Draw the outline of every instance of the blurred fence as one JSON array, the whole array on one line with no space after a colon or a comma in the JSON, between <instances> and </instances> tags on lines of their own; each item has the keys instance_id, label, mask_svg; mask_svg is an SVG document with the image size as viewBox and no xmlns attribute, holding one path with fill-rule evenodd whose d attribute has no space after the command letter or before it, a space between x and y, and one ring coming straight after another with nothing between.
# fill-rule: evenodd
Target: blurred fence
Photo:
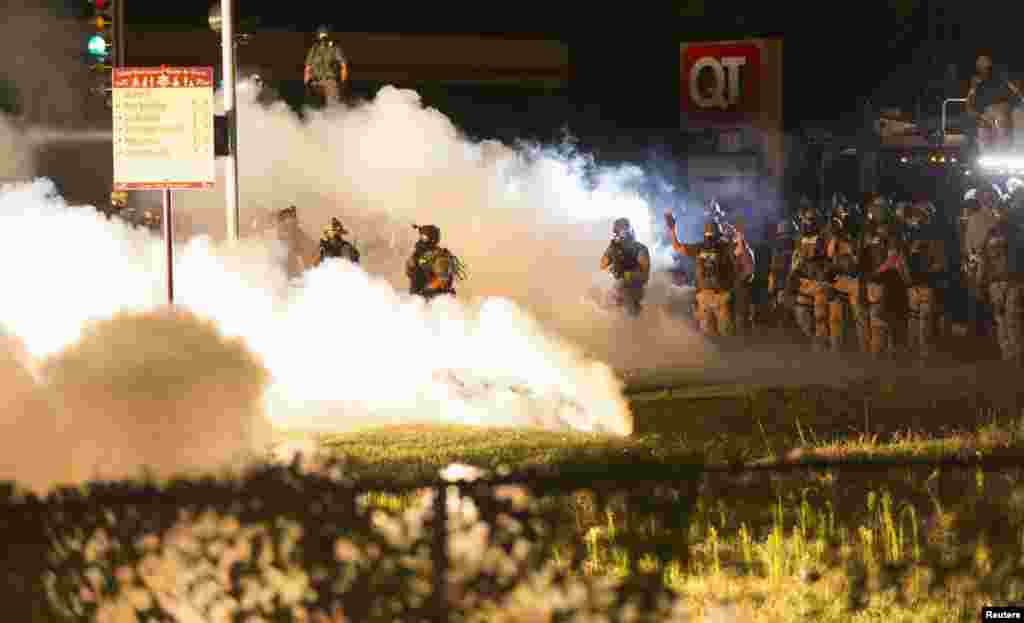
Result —
<instances>
[{"instance_id":1,"label":"blurred fence","mask_svg":"<svg viewBox=\"0 0 1024 623\"><path fill-rule=\"evenodd\" d=\"M105 620L117 607L131 609L145 620L246 620L246 612L274 621L451 621L478 620L487 603L499 603L554 558L560 573L548 578L555 584L586 574L594 527L616 532L626 574L615 594L618 601L603 608L630 606L642 612L656 613L664 590L663 569L669 561L685 566L693 539L691 530L698 496L713 496L761 507L770 522L773 479L818 473L851 474L893 482L902 478L910 485L931 479L948 499L962 499L983 473L1020 470L1024 463L1019 457L798 463L734 468L628 462L598 466L562 466L558 470L414 483L346 481L336 466L309 472L296 465L259 468L236 480L178 480L159 487L135 482L97 482L81 488L57 490L45 498L22 495L11 484L0 488L0 527L5 540L0 593L6 622ZM833 488L830 506L840 516L857 504L853 484ZM312 612L335 613L335 618L309 619ZM1008 498L990 490L981 498Z\"/></svg>"}]
</instances>

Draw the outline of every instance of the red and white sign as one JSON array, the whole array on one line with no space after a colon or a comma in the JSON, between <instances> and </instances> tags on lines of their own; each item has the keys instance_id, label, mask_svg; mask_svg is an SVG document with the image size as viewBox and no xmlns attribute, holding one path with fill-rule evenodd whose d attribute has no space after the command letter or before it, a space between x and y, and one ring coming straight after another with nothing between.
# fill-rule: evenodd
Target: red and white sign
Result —
<instances>
[{"instance_id":1,"label":"red and white sign","mask_svg":"<svg viewBox=\"0 0 1024 623\"><path fill-rule=\"evenodd\" d=\"M690 118L714 122L733 123L751 119L756 116L760 109L761 51L757 45L749 43L724 44L688 45L683 50L681 67L683 112Z\"/></svg>"},{"instance_id":2,"label":"red and white sign","mask_svg":"<svg viewBox=\"0 0 1024 623\"><path fill-rule=\"evenodd\" d=\"M215 187L215 171L213 113L213 96L214 74L212 67L163 67L159 68L113 68L114 189L118 190L181 189L207 189Z\"/></svg>"}]
</instances>

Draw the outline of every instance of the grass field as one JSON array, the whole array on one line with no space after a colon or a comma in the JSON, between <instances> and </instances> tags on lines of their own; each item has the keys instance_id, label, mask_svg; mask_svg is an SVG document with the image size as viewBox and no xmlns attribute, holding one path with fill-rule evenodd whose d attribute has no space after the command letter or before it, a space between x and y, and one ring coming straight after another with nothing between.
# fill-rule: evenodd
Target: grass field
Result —
<instances>
[{"instance_id":1,"label":"grass field","mask_svg":"<svg viewBox=\"0 0 1024 623\"><path fill-rule=\"evenodd\" d=\"M1024 601L1024 470L939 472L910 468L883 472L843 472L704 476L686 535L677 536L676 551L689 547L687 562L643 563L661 573L666 583L683 593L696 614L707 614L727 604L741 621L977 621L982 604ZM422 426L377 429L319 438L320 447L345 460L350 477L426 479L453 461L496 471L584 464L625 470L634 458L667 462L758 463L780 460L979 455L1024 456L1024 420L1020 417L1024 394L1015 378L995 368L862 380L839 387L768 387L749 385L681 385L655 379L635 382L629 393L636 433L628 439L579 433ZM624 551L636 533L652 534L646 520L623 500L599 510L582 493L562 499L588 545L587 569L593 573L629 574ZM402 500L381 496L377 503L401 507Z\"/></svg>"}]
</instances>

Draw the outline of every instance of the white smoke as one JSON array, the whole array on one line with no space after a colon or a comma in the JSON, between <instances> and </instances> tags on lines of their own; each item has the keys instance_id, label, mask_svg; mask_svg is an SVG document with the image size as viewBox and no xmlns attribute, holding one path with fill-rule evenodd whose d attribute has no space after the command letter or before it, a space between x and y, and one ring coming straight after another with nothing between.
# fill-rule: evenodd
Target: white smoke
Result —
<instances>
[{"instance_id":1,"label":"white smoke","mask_svg":"<svg viewBox=\"0 0 1024 623\"><path fill-rule=\"evenodd\" d=\"M245 225L271 208L296 204L303 228L315 234L333 215L342 218L363 254L363 267L403 291L407 285L401 268L417 236L410 224L434 223L442 229L442 242L468 263L469 279L458 286L460 300L496 296L508 299L592 355L620 369L671 364L699 368L710 354L707 345L686 325L658 316L665 288L655 288L648 297L650 317L641 323L624 322L620 316L596 313L588 301L592 288L608 288L612 279L597 269L615 218L629 217L640 240L650 246L656 269L670 261L660 240L662 207L649 205L637 191L644 174L638 167L596 168L588 157L560 148L467 141L448 117L423 105L415 92L384 87L373 100L353 107L310 112L302 122L282 102L271 106L258 105L252 88L239 89L241 220ZM184 193L178 201L193 219L218 238L225 232L222 193Z\"/></svg>"},{"instance_id":2,"label":"white smoke","mask_svg":"<svg viewBox=\"0 0 1024 623\"><path fill-rule=\"evenodd\" d=\"M363 267L331 261L289 284L281 244L251 237L234 246L225 244L223 191L176 193L175 205L194 229L212 233L176 245L175 303L213 321L223 336L240 338L270 372L261 407L276 427L344 430L368 423L443 422L560 428L630 434L633 422L615 368L674 365L700 369L712 354L690 328L662 310L674 296L663 275L655 275L644 316L638 321L596 311L586 300L590 289L611 283L597 268L615 217L629 217L640 239L658 253L655 236L658 214L634 189L642 173L636 169L595 170L585 157L539 147L467 142L447 117L423 107L415 93L385 87L374 100L353 108L310 113L304 123L281 104L263 107L244 97L240 107L241 217L244 224L276 207L297 204L304 229L315 233L334 215L342 218L363 254ZM163 248L157 236L103 219L92 207L68 207L47 179L5 188L0 193L0 262L9 267L7 295L0 303L0 325L23 342L34 369L78 344L86 327L122 312L150 312L164 303ZM402 264L415 241L412 222L438 224L443 242L468 264L469 280L459 284L459 300L439 300L429 305L407 294ZM200 348L193 355L199 371L207 354ZM136 192L132 200L148 203L156 197ZM241 436L244 451L257 438Z\"/></svg>"}]
</instances>

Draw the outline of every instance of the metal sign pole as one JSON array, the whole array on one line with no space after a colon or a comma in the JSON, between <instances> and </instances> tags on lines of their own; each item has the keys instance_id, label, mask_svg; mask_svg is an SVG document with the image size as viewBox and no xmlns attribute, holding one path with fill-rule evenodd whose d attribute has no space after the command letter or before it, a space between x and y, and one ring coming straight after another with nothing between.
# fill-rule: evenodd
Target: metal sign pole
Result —
<instances>
[{"instance_id":1,"label":"metal sign pole","mask_svg":"<svg viewBox=\"0 0 1024 623\"><path fill-rule=\"evenodd\" d=\"M227 239L232 242L237 241L239 237L239 205L237 147L237 130L234 20L232 0L221 0L222 72L224 80L224 111L227 124L228 138L228 154L225 160L225 189L227 232Z\"/></svg>"},{"instance_id":2,"label":"metal sign pole","mask_svg":"<svg viewBox=\"0 0 1024 623\"><path fill-rule=\"evenodd\" d=\"M174 306L173 267L173 228L172 191L169 189L162 190L163 198L163 233L166 251L166 275L167 297L168 305Z\"/></svg>"}]
</instances>

